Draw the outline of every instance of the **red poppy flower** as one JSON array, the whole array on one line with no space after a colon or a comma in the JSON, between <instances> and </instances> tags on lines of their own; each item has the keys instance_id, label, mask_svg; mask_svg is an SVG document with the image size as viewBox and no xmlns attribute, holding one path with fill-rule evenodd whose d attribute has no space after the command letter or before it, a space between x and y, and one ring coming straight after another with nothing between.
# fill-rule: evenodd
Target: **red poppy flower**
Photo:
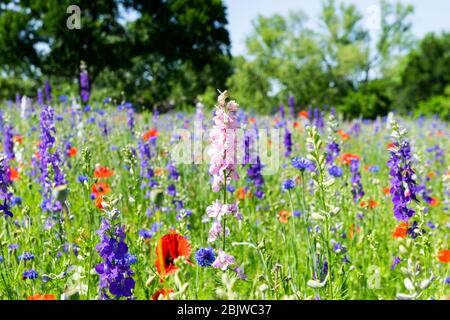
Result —
<instances>
[{"instance_id":1,"label":"red poppy flower","mask_svg":"<svg viewBox=\"0 0 450 320\"><path fill-rule=\"evenodd\" d=\"M392 235L395 238L405 238L407 234L408 227L408 223L404 222L397 226L396 228Z\"/></svg>"},{"instance_id":2,"label":"red poppy flower","mask_svg":"<svg viewBox=\"0 0 450 320\"><path fill-rule=\"evenodd\" d=\"M450 250L446 249L447 250L440 250L438 253L438 257L440 262L446 263L450 262Z\"/></svg>"},{"instance_id":3,"label":"red poppy flower","mask_svg":"<svg viewBox=\"0 0 450 320\"><path fill-rule=\"evenodd\" d=\"M152 300L158 300L161 294L164 298L168 297L169 294L175 292L171 289L167 289L163 288L158 290L152 295Z\"/></svg>"},{"instance_id":4,"label":"red poppy flower","mask_svg":"<svg viewBox=\"0 0 450 320\"><path fill-rule=\"evenodd\" d=\"M158 136L159 136L159 132L155 129L153 128L144 133L143 137L144 141L147 141Z\"/></svg>"},{"instance_id":5,"label":"red poppy flower","mask_svg":"<svg viewBox=\"0 0 450 320\"><path fill-rule=\"evenodd\" d=\"M35 159L36 158L40 160L41 158L41 156L37 150L36 152L34 152Z\"/></svg>"},{"instance_id":6,"label":"red poppy flower","mask_svg":"<svg viewBox=\"0 0 450 320\"><path fill-rule=\"evenodd\" d=\"M293 122L293 127L295 128L299 128L300 127L300 123L296 121Z\"/></svg>"},{"instance_id":7,"label":"red poppy flower","mask_svg":"<svg viewBox=\"0 0 450 320\"><path fill-rule=\"evenodd\" d=\"M18 180L20 176L19 177L19 173L18 170L12 167L10 167L7 173L9 177L10 181L14 181Z\"/></svg>"},{"instance_id":8,"label":"red poppy flower","mask_svg":"<svg viewBox=\"0 0 450 320\"><path fill-rule=\"evenodd\" d=\"M308 112L306 111L302 111L298 113L298 117L301 118L308 119Z\"/></svg>"},{"instance_id":9,"label":"red poppy flower","mask_svg":"<svg viewBox=\"0 0 450 320\"><path fill-rule=\"evenodd\" d=\"M39 293L27 297L27 300L56 300L56 296L53 294L37 294Z\"/></svg>"},{"instance_id":10,"label":"red poppy flower","mask_svg":"<svg viewBox=\"0 0 450 320\"><path fill-rule=\"evenodd\" d=\"M92 192L95 196L96 198L101 197L106 194L107 194L111 191L109 185L104 182L100 182L95 184L92 186Z\"/></svg>"},{"instance_id":11,"label":"red poppy flower","mask_svg":"<svg viewBox=\"0 0 450 320\"><path fill-rule=\"evenodd\" d=\"M70 157L72 157L76 156L77 152L77 148L76 147L72 147L67 151L67 155Z\"/></svg>"},{"instance_id":12,"label":"red poppy flower","mask_svg":"<svg viewBox=\"0 0 450 320\"><path fill-rule=\"evenodd\" d=\"M253 123L252 124L256 122L256 118L252 117L251 117L248 119L249 123Z\"/></svg>"},{"instance_id":13,"label":"red poppy flower","mask_svg":"<svg viewBox=\"0 0 450 320\"><path fill-rule=\"evenodd\" d=\"M191 253L191 246L187 239L180 235L173 230L159 239L156 249L156 255L155 266L158 272L163 276L173 274L177 271L178 267L174 264L174 260L181 256L185 257L187 262L190 263L188 259Z\"/></svg>"},{"instance_id":14,"label":"red poppy flower","mask_svg":"<svg viewBox=\"0 0 450 320\"><path fill-rule=\"evenodd\" d=\"M350 164L352 160L359 160L362 158L359 155L355 154L347 153L345 153L341 155L340 159L342 163L346 164Z\"/></svg>"},{"instance_id":15,"label":"red poppy flower","mask_svg":"<svg viewBox=\"0 0 450 320\"><path fill-rule=\"evenodd\" d=\"M390 187L387 187L383 188L383 193L386 195L390 194Z\"/></svg>"},{"instance_id":16,"label":"red poppy flower","mask_svg":"<svg viewBox=\"0 0 450 320\"><path fill-rule=\"evenodd\" d=\"M106 178L110 177L114 175L114 171L109 169L108 167L104 166L105 167L100 167L96 169L95 169L94 173L94 177L99 178Z\"/></svg>"}]
</instances>

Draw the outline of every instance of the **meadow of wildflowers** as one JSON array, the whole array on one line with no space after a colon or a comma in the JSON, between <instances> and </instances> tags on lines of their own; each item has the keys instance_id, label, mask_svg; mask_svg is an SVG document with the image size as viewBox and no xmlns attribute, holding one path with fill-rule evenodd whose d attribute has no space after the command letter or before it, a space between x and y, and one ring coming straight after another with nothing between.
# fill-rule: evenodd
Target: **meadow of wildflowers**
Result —
<instances>
[{"instance_id":1,"label":"meadow of wildflowers","mask_svg":"<svg viewBox=\"0 0 450 320\"><path fill-rule=\"evenodd\" d=\"M4 101L0 109L0 299L22 300L85 299L450 299L450 219L449 210L450 180L448 123L437 118L406 118L392 114L372 120L357 119L347 122L332 108L301 108L292 97L272 116L254 114L239 104L239 98L228 92L219 92L216 106L197 104L195 112L161 114L137 111L127 101L90 101L88 74L85 70L80 75L81 99L53 96L48 81L35 99L20 96L16 102Z\"/></svg>"}]
</instances>

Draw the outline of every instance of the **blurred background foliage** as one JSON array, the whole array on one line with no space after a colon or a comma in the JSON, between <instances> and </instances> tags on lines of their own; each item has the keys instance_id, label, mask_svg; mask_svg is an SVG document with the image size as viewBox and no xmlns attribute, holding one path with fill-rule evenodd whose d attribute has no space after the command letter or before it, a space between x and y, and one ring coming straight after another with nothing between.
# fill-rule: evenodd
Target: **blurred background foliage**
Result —
<instances>
[{"instance_id":1,"label":"blurred background foliage","mask_svg":"<svg viewBox=\"0 0 450 320\"><path fill-rule=\"evenodd\" d=\"M332 105L349 117L373 118L393 110L403 113L436 114L449 120L450 103L450 34L429 34L418 40L412 35L409 19L414 10L412 6L380 0L381 24L376 35L365 26L362 13L353 5L347 5L331 0L323 0L319 29L307 28L308 15L302 11L290 12L287 16L275 15L267 17L259 16L253 23L253 30L246 40L247 55L231 57L226 8L221 0L207 0L194 2L187 0L80 0L75 2L82 10L80 31L66 29L67 7L75 3L71 0L7 0L0 3L0 98L11 99L18 93L33 97L46 79L50 80L57 95L77 92L81 60L86 62L93 91L92 100L110 97L129 101L139 108L166 110L192 108L198 98L210 106L215 103L216 89L228 88L243 106L264 113L271 112L279 103L285 103L291 94L296 98L298 111L314 106ZM134 19L124 19L123 13L133 13Z\"/></svg>"}]
</instances>

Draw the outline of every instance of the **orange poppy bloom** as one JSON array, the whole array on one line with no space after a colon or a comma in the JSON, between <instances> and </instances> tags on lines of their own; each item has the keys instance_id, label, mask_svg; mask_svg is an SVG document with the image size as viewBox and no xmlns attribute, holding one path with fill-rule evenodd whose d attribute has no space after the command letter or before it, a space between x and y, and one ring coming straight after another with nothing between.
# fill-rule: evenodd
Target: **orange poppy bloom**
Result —
<instances>
[{"instance_id":1,"label":"orange poppy bloom","mask_svg":"<svg viewBox=\"0 0 450 320\"><path fill-rule=\"evenodd\" d=\"M379 205L379 203L377 201L373 200L369 200L369 208L372 209Z\"/></svg>"},{"instance_id":2,"label":"orange poppy bloom","mask_svg":"<svg viewBox=\"0 0 450 320\"><path fill-rule=\"evenodd\" d=\"M104 182L100 182L95 184L92 186L92 192L95 196L97 198L102 197L102 196L107 194L111 191L109 185Z\"/></svg>"},{"instance_id":3,"label":"orange poppy bloom","mask_svg":"<svg viewBox=\"0 0 450 320\"><path fill-rule=\"evenodd\" d=\"M251 116L248 120L248 122L253 124L254 123L256 122L256 118L252 117Z\"/></svg>"},{"instance_id":4,"label":"orange poppy bloom","mask_svg":"<svg viewBox=\"0 0 450 320\"><path fill-rule=\"evenodd\" d=\"M341 136L341 137L344 141L350 138L349 134L348 134L341 129L338 129L337 132L337 134Z\"/></svg>"},{"instance_id":5,"label":"orange poppy bloom","mask_svg":"<svg viewBox=\"0 0 450 320\"><path fill-rule=\"evenodd\" d=\"M144 133L143 137L144 141L147 141L151 139L152 138L158 137L159 136L159 132L155 129L153 128Z\"/></svg>"},{"instance_id":6,"label":"orange poppy bloom","mask_svg":"<svg viewBox=\"0 0 450 320\"><path fill-rule=\"evenodd\" d=\"M428 173L427 176L427 177L432 178L436 177L436 173L432 171Z\"/></svg>"},{"instance_id":7,"label":"orange poppy bloom","mask_svg":"<svg viewBox=\"0 0 450 320\"><path fill-rule=\"evenodd\" d=\"M394 143L388 143L390 144L386 144L388 145L386 146L388 150L393 149L397 148L396 147Z\"/></svg>"},{"instance_id":8,"label":"orange poppy bloom","mask_svg":"<svg viewBox=\"0 0 450 320\"><path fill-rule=\"evenodd\" d=\"M37 151L35 152L34 153L35 158L39 159L40 161L41 157L38 151Z\"/></svg>"},{"instance_id":9,"label":"orange poppy bloom","mask_svg":"<svg viewBox=\"0 0 450 320\"><path fill-rule=\"evenodd\" d=\"M446 249L447 250L440 250L438 254L439 261L445 263L446 263L450 262L450 250Z\"/></svg>"},{"instance_id":10,"label":"orange poppy bloom","mask_svg":"<svg viewBox=\"0 0 450 320\"><path fill-rule=\"evenodd\" d=\"M236 198L239 200L244 200L246 197L246 193L244 188L242 187L240 188L238 188L237 191Z\"/></svg>"},{"instance_id":11,"label":"orange poppy bloom","mask_svg":"<svg viewBox=\"0 0 450 320\"><path fill-rule=\"evenodd\" d=\"M108 167L104 166L102 167L100 167L96 169L95 168L94 175L97 178L106 178L110 177L114 175L114 171L109 169Z\"/></svg>"},{"instance_id":12,"label":"orange poppy bloom","mask_svg":"<svg viewBox=\"0 0 450 320\"><path fill-rule=\"evenodd\" d=\"M364 201L361 201L359 204L360 207L365 208L373 209L377 206L378 206L379 203L377 201L373 200L369 200L368 202Z\"/></svg>"},{"instance_id":13,"label":"orange poppy bloom","mask_svg":"<svg viewBox=\"0 0 450 320\"><path fill-rule=\"evenodd\" d=\"M159 177L160 176L164 173L165 169L160 167L158 167L154 169L154 172L155 176Z\"/></svg>"},{"instance_id":14,"label":"orange poppy bloom","mask_svg":"<svg viewBox=\"0 0 450 320\"><path fill-rule=\"evenodd\" d=\"M440 137L444 136L444 132L442 130L438 130L436 133L436 136Z\"/></svg>"},{"instance_id":15,"label":"orange poppy bloom","mask_svg":"<svg viewBox=\"0 0 450 320\"><path fill-rule=\"evenodd\" d=\"M397 226L395 230L392 234L393 237L396 238L405 238L407 234L408 227L408 223L404 222Z\"/></svg>"},{"instance_id":16,"label":"orange poppy bloom","mask_svg":"<svg viewBox=\"0 0 450 320\"><path fill-rule=\"evenodd\" d=\"M185 257L186 261L190 263L188 259L191 253L191 246L188 240L172 229L170 232L159 239L156 249L156 255L155 266L158 272L163 276L173 274L177 271L178 267L174 264L174 260L181 256Z\"/></svg>"},{"instance_id":17,"label":"orange poppy bloom","mask_svg":"<svg viewBox=\"0 0 450 320\"><path fill-rule=\"evenodd\" d=\"M104 201L102 196L100 196L96 198L95 201L96 207L99 209L104 209L104 208L102 204Z\"/></svg>"},{"instance_id":18,"label":"orange poppy bloom","mask_svg":"<svg viewBox=\"0 0 450 320\"><path fill-rule=\"evenodd\" d=\"M20 145L23 143L23 137L19 135L13 137L13 141Z\"/></svg>"},{"instance_id":19,"label":"orange poppy bloom","mask_svg":"<svg viewBox=\"0 0 450 320\"><path fill-rule=\"evenodd\" d=\"M308 119L308 112L306 111L302 111L298 113L298 117L301 118Z\"/></svg>"},{"instance_id":20,"label":"orange poppy bloom","mask_svg":"<svg viewBox=\"0 0 450 320\"><path fill-rule=\"evenodd\" d=\"M10 167L8 171L9 178L11 181L15 181L19 179L20 177L18 170L16 168Z\"/></svg>"},{"instance_id":21,"label":"orange poppy bloom","mask_svg":"<svg viewBox=\"0 0 450 320\"><path fill-rule=\"evenodd\" d=\"M288 218L292 215L290 211L285 210L281 210L278 214L279 215L279 219L281 223L286 223L288 222Z\"/></svg>"},{"instance_id":22,"label":"orange poppy bloom","mask_svg":"<svg viewBox=\"0 0 450 320\"><path fill-rule=\"evenodd\" d=\"M70 157L72 157L76 156L77 152L77 148L76 147L72 147L67 151L67 155Z\"/></svg>"},{"instance_id":23,"label":"orange poppy bloom","mask_svg":"<svg viewBox=\"0 0 450 320\"><path fill-rule=\"evenodd\" d=\"M387 187L383 188L383 193L386 195L390 194L390 187Z\"/></svg>"},{"instance_id":24,"label":"orange poppy bloom","mask_svg":"<svg viewBox=\"0 0 450 320\"><path fill-rule=\"evenodd\" d=\"M167 289L163 288L158 290L152 295L152 300L158 300L161 294L164 298L168 297L169 294L175 292L171 289Z\"/></svg>"},{"instance_id":25,"label":"orange poppy bloom","mask_svg":"<svg viewBox=\"0 0 450 320\"><path fill-rule=\"evenodd\" d=\"M56 296L53 294L37 294L39 293L27 297L27 300L56 300Z\"/></svg>"},{"instance_id":26,"label":"orange poppy bloom","mask_svg":"<svg viewBox=\"0 0 450 320\"><path fill-rule=\"evenodd\" d=\"M434 207L439 205L440 203L439 199L435 198L436 197L432 197L430 202L429 204Z\"/></svg>"},{"instance_id":27,"label":"orange poppy bloom","mask_svg":"<svg viewBox=\"0 0 450 320\"><path fill-rule=\"evenodd\" d=\"M347 153L345 153L341 155L340 159L342 163L346 164L350 164L352 160L359 160L362 158L359 155L355 154Z\"/></svg>"}]
</instances>

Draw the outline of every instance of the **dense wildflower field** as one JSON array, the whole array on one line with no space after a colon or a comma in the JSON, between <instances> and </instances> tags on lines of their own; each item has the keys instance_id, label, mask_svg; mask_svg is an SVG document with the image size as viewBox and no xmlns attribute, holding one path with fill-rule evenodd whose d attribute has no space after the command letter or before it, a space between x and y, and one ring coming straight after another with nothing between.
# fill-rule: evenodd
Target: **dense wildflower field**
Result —
<instances>
[{"instance_id":1,"label":"dense wildflower field","mask_svg":"<svg viewBox=\"0 0 450 320\"><path fill-rule=\"evenodd\" d=\"M198 103L193 113L168 113L136 112L130 103L106 100L83 103L63 97L31 99L24 97L1 104L0 221L0 299L404 299L448 299L450 295L449 193L450 185L448 123L437 118L405 118L393 114L373 120L345 120L331 108L300 108L292 98L273 116L257 115L223 95L219 95L216 107Z\"/></svg>"}]
</instances>

